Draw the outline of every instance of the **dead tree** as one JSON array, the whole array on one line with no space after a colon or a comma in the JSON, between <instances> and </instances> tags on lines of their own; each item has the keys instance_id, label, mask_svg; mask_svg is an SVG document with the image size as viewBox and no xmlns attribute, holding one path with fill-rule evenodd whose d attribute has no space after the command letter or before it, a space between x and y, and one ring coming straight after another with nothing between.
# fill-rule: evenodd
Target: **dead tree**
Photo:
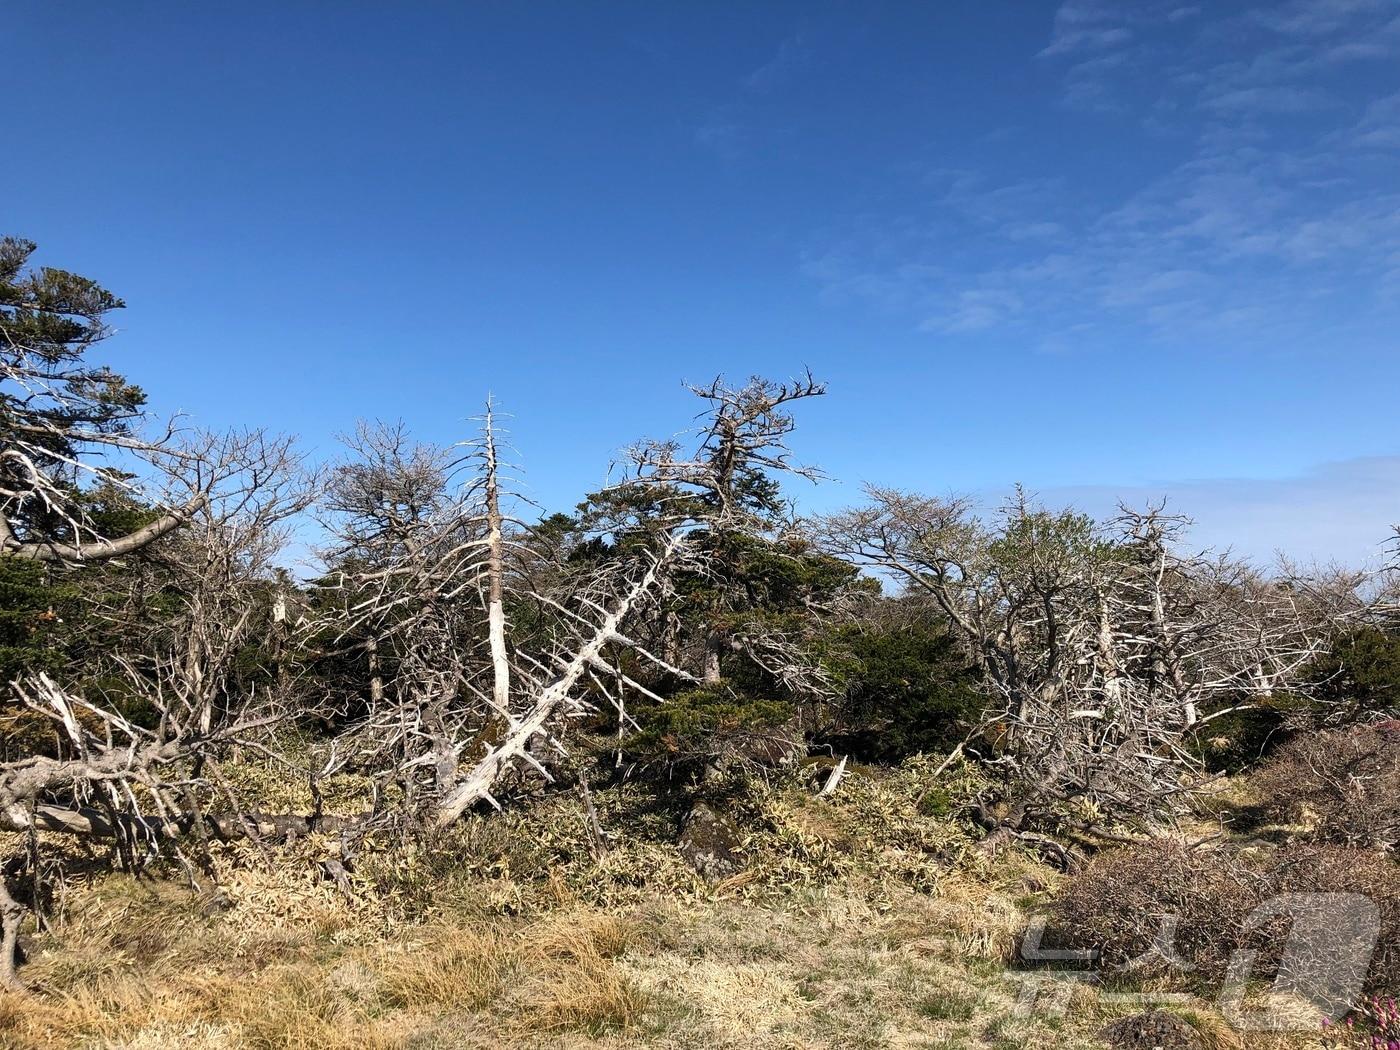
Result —
<instances>
[{"instance_id":1,"label":"dead tree","mask_svg":"<svg viewBox=\"0 0 1400 1050\"><path fill-rule=\"evenodd\" d=\"M417 649L435 637L426 610L437 608L461 618L471 638L485 640L488 659L453 660L452 654L470 654L474 647L437 645L433 655L414 664L408 680L432 684L414 691L400 688L369 735L379 742L423 737L422 725L449 726L431 760L422 742L400 749L395 775L427 767L450 773L419 796L435 798L437 823L450 823L478 801L496 805L498 785L515 775L552 779L548 755L567 753L566 726L601 703L614 705L620 726L628 726L627 694L665 700L625 668L622 656L684 681L696 677L676 665L665 645L659 656L627 631L627 622L657 611L670 581L685 571L719 577L715 538L771 527L780 509L769 472L788 471L815 478L815 470L791 465L785 440L794 425L785 405L823 392L810 376L788 385L755 380L736 390L718 382L694 391L711 405L696 452L682 459L678 442L650 442L631 449L629 476L610 490L627 517L594 521L595 528L621 541L605 563L560 575L548 591L529 585L533 574L506 566L513 545L499 501L498 458L489 414L473 478L462 490L473 498L424 525L425 540L399 546L372 578L385 583L353 609L376 616L406 604L416 610L412 638ZM749 632L737 642L753 648L760 664L797 689L821 683L821 669L799 667L791 642L772 633ZM547 619L544 644L526 645L513 638L506 610L510 602L531 602ZM719 650L734 643L715 626L707 635L701 677L717 678ZM454 561L427 554L443 547L463 555ZM468 580L478 602L464 601ZM500 719L498 732L483 731L493 718ZM445 536L470 537L454 545ZM651 507L638 517L640 502Z\"/></svg>"},{"instance_id":2,"label":"dead tree","mask_svg":"<svg viewBox=\"0 0 1400 1050\"><path fill-rule=\"evenodd\" d=\"M167 594L176 595L176 610L168 621L129 625L109 661L156 716L138 723L100 693L82 696L42 675L14 684L22 709L52 727L50 747L0 764L0 828L11 831L44 831L115 840L122 862L138 868L155 856L169 855L181 862L194 883L202 877L187 850L207 839L259 834L221 772L221 757L236 745L275 758L266 734L290 713L288 698L269 682L261 689L237 676L239 656L258 641L274 598L273 558L281 546L283 525L306 505L312 492L288 443L252 434L202 440L183 461L187 468L172 483L206 494L186 528L147 549ZM24 911L7 886L0 900L5 939L0 978L15 986L14 943Z\"/></svg>"},{"instance_id":3,"label":"dead tree","mask_svg":"<svg viewBox=\"0 0 1400 1050\"><path fill-rule=\"evenodd\" d=\"M465 552L458 536L443 543L444 522L454 511L449 487L453 469L459 465L449 451L411 442L402 425L362 424L345 442L353 458L332 470L318 511L334 543L323 555L329 568L318 589L325 600L338 602L336 644L350 644L362 651L370 706L385 700L385 664L397 639L411 636L429 604L421 596L434 593L433 576L453 575Z\"/></svg>"},{"instance_id":4,"label":"dead tree","mask_svg":"<svg viewBox=\"0 0 1400 1050\"><path fill-rule=\"evenodd\" d=\"M531 766L547 781L553 777L530 750L541 743L567 755L559 733L550 729L556 723L594 710L597 700L580 698L576 691L587 675L598 693L612 701L625 718L622 697L611 689L609 682L652 695L649 690L605 658L608 645L619 645L672 674L678 671L622 634L622 626L655 595L660 581L688 556L688 536L679 529L667 534L657 552L647 552L634 572L614 572L593 582L593 595L582 599L583 613L562 609L565 615L559 640L545 659L529 658L534 666L526 709L520 717L512 717L502 740L491 748L443 799L438 808L438 823L451 823L476 802L484 800L496 806L491 790L505 773L519 763Z\"/></svg>"},{"instance_id":5,"label":"dead tree","mask_svg":"<svg viewBox=\"0 0 1400 1050\"><path fill-rule=\"evenodd\" d=\"M974 517L967 504L872 487L869 506L829 517L819 524L825 547L929 596L983 670L992 703L982 733L983 758L1015 787L1015 798L983 814L990 827L1020 831L1036 820L1089 822L1172 812L1199 767L1187 739L1200 719L1226 706L1252 703L1283 687L1299 688L1302 666L1326 644L1332 624L1316 607L1305 614L1294 582L1264 581L1232 562L1181 553L1183 520L1154 509L1099 526L1080 514L1046 512L1019 495L991 526Z\"/></svg>"},{"instance_id":6,"label":"dead tree","mask_svg":"<svg viewBox=\"0 0 1400 1050\"><path fill-rule=\"evenodd\" d=\"M622 625L645 606L675 564L687 560L689 545L681 519L672 520L630 556L595 571L554 574L554 587L538 590L524 524L508 513L494 410L488 405L481 437L461 455L411 446L399 431L368 431L359 449L372 455L332 482L332 509L359 511L338 523L342 539L323 589L341 596L334 626L340 639L368 631L388 672L382 685L371 690L367 713L342 739L341 754L402 791L407 813L448 824L477 802L497 803L498 783L515 773L551 779L546 752L563 753L565 730L574 717L617 689L643 688L609 662L608 650L623 647L654 660L624 634ZM539 621L530 640L514 637L508 607L530 603ZM613 689L598 681L606 673Z\"/></svg>"},{"instance_id":7,"label":"dead tree","mask_svg":"<svg viewBox=\"0 0 1400 1050\"><path fill-rule=\"evenodd\" d=\"M505 519L501 510L500 468L492 404L488 398L479 450L482 466L480 477L486 528L485 541L488 639L492 668L492 706L497 711L507 711L510 707L511 674L506 639L506 622L504 605L506 560Z\"/></svg>"},{"instance_id":8,"label":"dead tree","mask_svg":"<svg viewBox=\"0 0 1400 1050\"><path fill-rule=\"evenodd\" d=\"M482 662L476 659L483 640L481 606L475 603L485 577L486 521L467 494L473 485L465 476L469 456L411 442L402 427L362 425L349 444L356 458L333 471L323 511L338 543L327 554L330 570L317 585L323 607L321 623L312 622L311 629L332 631L331 649L364 654L364 715L341 741L343 757L402 787L409 808L451 783L461 718L489 714L489 699L472 699L464 713L461 693L477 686Z\"/></svg>"},{"instance_id":9,"label":"dead tree","mask_svg":"<svg viewBox=\"0 0 1400 1050\"><path fill-rule=\"evenodd\" d=\"M177 858L195 885L200 881L199 869L181 843L184 836L199 838L257 836L258 828L235 815L216 818L213 813L241 812L222 796L227 787L212 768L213 757L235 745L260 746L266 732L284 713L273 710L258 714L243 710L215 722L202 710L162 701L160 721L154 730L138 726L110 706L83 700L42 675L14 686L24 706L53 724L59 752L0 764L0 830L27 832L39 830L116 841L122 860L134 869L165 853ZM22 987L14 968L17 938L26 910L0 878L0 917L3 921L3 946L0 950L0 986Z\"/></svg>"}]
</instances>

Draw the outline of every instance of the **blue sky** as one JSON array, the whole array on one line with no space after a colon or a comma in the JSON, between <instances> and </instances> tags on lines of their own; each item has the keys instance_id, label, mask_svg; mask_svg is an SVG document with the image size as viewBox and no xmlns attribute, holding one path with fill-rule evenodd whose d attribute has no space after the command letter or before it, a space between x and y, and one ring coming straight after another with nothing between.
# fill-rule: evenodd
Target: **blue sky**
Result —
<instances>
[{"instance_id":1,"label":"blue sky","mask_svg":"<svg viewBox=\"0 0 1400 1050\"><path fill-rule=\"evenodd\" d=\"M42 261L97 277L129 302L106 356L149 390L153 405L214 427L244 422L299 433L318 456L360 417L404 418L426 440L456 440L489 390L507 406L533 498L563 508L599 479L620 445L681 429L693 412L680 380L814 369L832 393L804 414L797 450L841 481L800 495L807 509L856 501L861 480L996 497L1015 482L1095 511L1164 494L1197 519L1201 543L1362 561L1400 518L1400 0L1231 2L659 3L9 3L0 28L10 83L0 229L40 241Z\"/></svg>"}]
</instances>

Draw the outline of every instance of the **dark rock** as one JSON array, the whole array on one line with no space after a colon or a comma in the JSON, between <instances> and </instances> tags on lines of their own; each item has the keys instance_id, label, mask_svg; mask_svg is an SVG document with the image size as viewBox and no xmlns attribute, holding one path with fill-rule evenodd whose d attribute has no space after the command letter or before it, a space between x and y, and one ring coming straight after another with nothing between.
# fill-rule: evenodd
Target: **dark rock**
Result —
<instances>
[{"instance_id":1,"label":"dark rock","mask_svg":"<svg viewBox=\"0 0 1400 1050\"><path fill-rule=\"evenodd\" d=\"M1203 1050L1203 1044L1196 1030L1181 1018L1163 1010L1154 1010L1118 1020L1104 1028L1102 1035L1116 1050Z\"/></svg>"},{"instance_id":2,"label":"dark rock","mask_svg":"<svg viewBox=\"0 0 1400 1050\"><path fill-rule=\"evenodd\" d=\"M686 820L677 847L685 861L708 881L716 881L732 876L742 869L743 865L739 854L742 838L739 828L731 818L717 811L710 805L704 802L695 804Z\"/></svg>"}]
</instances>

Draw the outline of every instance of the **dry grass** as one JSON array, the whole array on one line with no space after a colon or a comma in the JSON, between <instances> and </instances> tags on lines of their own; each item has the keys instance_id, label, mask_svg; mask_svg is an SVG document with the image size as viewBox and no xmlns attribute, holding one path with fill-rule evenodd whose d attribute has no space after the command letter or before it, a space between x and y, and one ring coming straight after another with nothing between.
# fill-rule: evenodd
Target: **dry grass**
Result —
<instances>
[{"instance_id":1,"label":"dry grass","mask_svg":"<svg viewBox=\"0 0 1400 1050\"><path fill-rule=\"evenodd\" d=\"M41 993L24 999L0 995L0 1047L207 1048L276 1047L327 1050L454 1047L786 1048L911 1046L1003 1050L1103 1050L1097 1032L1124 1011L1088 987L1072 993L1069 1010L1021 1010L1006 964L1030 913L1045 906L1058 879L1035 860L1014 851L989 859L970 849L971 837L954 821L921 817L913 807L929 770L917 761L883 780L853 776L829 802L798 789L761 790L743 803L749 868L742 877L709 887L690 874L664 839L671 825L622 824L640 806L599 793L600 816L617 845L599 860L588 856L581 817L564 798L546 802L533 813L469 821L436 849L362 865L354 903L314 877L315 842L302 844L307 863L269 872L247 855L228 855L219 898L198 899L172 885L106 876L78 888L26 974ZM1294 1046L1285 1039L1243 1044L1208 1006L1182 1011L1212 1050Z\"/></svg>"},{"instance_id":2,"label":"dry grass","mask_svg":"<svg viewBox=\"0 0 1400 1050\"><path fill-rule=\"evenodd\" d=\"M647 1005L646 994L596 949L584 942L567 955L541 958L538 966L532 968L519 1000L520 1010L516 1025L521 1032L575 1030L597 1034L614 1029L634 1028L640 1023Z\"/></svg>"},{"instance_id":3,"label":"dry grass","mask_svg":"<svg viewBox=\"0 0 1400 1050\"><path fill-rule=\"evenodd\" d=\"M281 909L269 915L262 941L248 912L234 907L221 921L181 921L194 903L187 895L155 894L110 878L94 888L26 974L39 992L28 997L0 996L0 1047L281 1047L324 1050L432 1045L438 1028L453 1033L444 1045L460 1046L474 1027L482 1029L481 1045L532 1044L535 1033L596 1033L636 1027L645 1011L646 996L615 962L637 938L638 926L623 917L561 904L557 912L532 921L443 922L391 929L381 925L352 937L342 936L355 913L330 926L321 912L290 928Z\"/></svg>"},{"instance_id":4,"label":"dry grass","mask_svg":"<svg viewBox=\"0 0 1400 1050\"><path fill-rule=\"evenodd\" d=\"M338 991L356 998L376 997L384 1004L395 1009L419 1010L447 1006L479 1011L499 995L512 963L512 944L496 931L444 926L438 926L415 932L415 936L377 954L370 963L350 959L336 970Z\"/></svg>"},{"instance_id":5,"label":"dry grass","mask_svg":"<svg viewBox=\"0 0 1400 1050\"><path fill-rule=\"evenodd\" d=\"M363 1004L340 994L320 968L311 966L284 966L265 972L245 990L222 980L209 990L222 998L214 1019L220 1032L235 1036L239 1045L257 1048L296 1048L304 1050L350 1050L353 1046L379 1050L405 1046L410 1032L405 1026L375 1020Z\"/></svg>"},{"instance_id":6,"label":"dry grass","mask_svg":"<svg viewBox=\"0 0 1400 1050\"><path fill-rule=\"evenodd\" d=\"M1184 1021L1190 1024L1200 1038L1206 1050L1245 1050L1245 1043L1240 1033L1233 1028L1218 1014L1205 1010L1195 1010L1188 1009L1177 1011Z\"/></svg>"}]
</instances>

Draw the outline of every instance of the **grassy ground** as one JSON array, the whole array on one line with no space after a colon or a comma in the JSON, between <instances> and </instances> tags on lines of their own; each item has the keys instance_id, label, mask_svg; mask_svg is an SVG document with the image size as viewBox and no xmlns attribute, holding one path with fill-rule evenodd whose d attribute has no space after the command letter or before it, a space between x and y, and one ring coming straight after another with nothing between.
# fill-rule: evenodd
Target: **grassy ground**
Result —
<instances>
[{"instance_id":1,"label":"grassy ground","mask_svg":"<svg viewBox=\"0 0 1400 1050\"><path fill-rule=\"evenodd\" d=\"M55 902L53 930L35 940L35 957L24 972L37 995L0 997L0 1045L16 1047L808 1047L1101 1048L1099 1033L1112 1018L1142 1009L1085 986L1071 991L1061 1010L1048 996L1031 1011L1018 1004L1019 984L1007 966L1027 919L1054 891L1056 876L1024 854L984 857L956 821L938 814L942 799L920 798L929 769L916 761L892 774L853 776L830 802L797 785L757 792L741 809L750 865L743 874L713 887L696 880L671 848L675 814L665 799L599 791L600 818L612 844L601 857L589 853L581 806L563 797L518 814L472 820L434 847L365 859L352 900L315 876L316 842L294 846L297 862L270 868L246 848L221 857L219 885L197 896L170 880L80 875L68 899ZM1203 1003L1174 1006L1199 1031L1207 1047L1231 1049L1244 1045Z\"/></svg>"}]
</instances>

